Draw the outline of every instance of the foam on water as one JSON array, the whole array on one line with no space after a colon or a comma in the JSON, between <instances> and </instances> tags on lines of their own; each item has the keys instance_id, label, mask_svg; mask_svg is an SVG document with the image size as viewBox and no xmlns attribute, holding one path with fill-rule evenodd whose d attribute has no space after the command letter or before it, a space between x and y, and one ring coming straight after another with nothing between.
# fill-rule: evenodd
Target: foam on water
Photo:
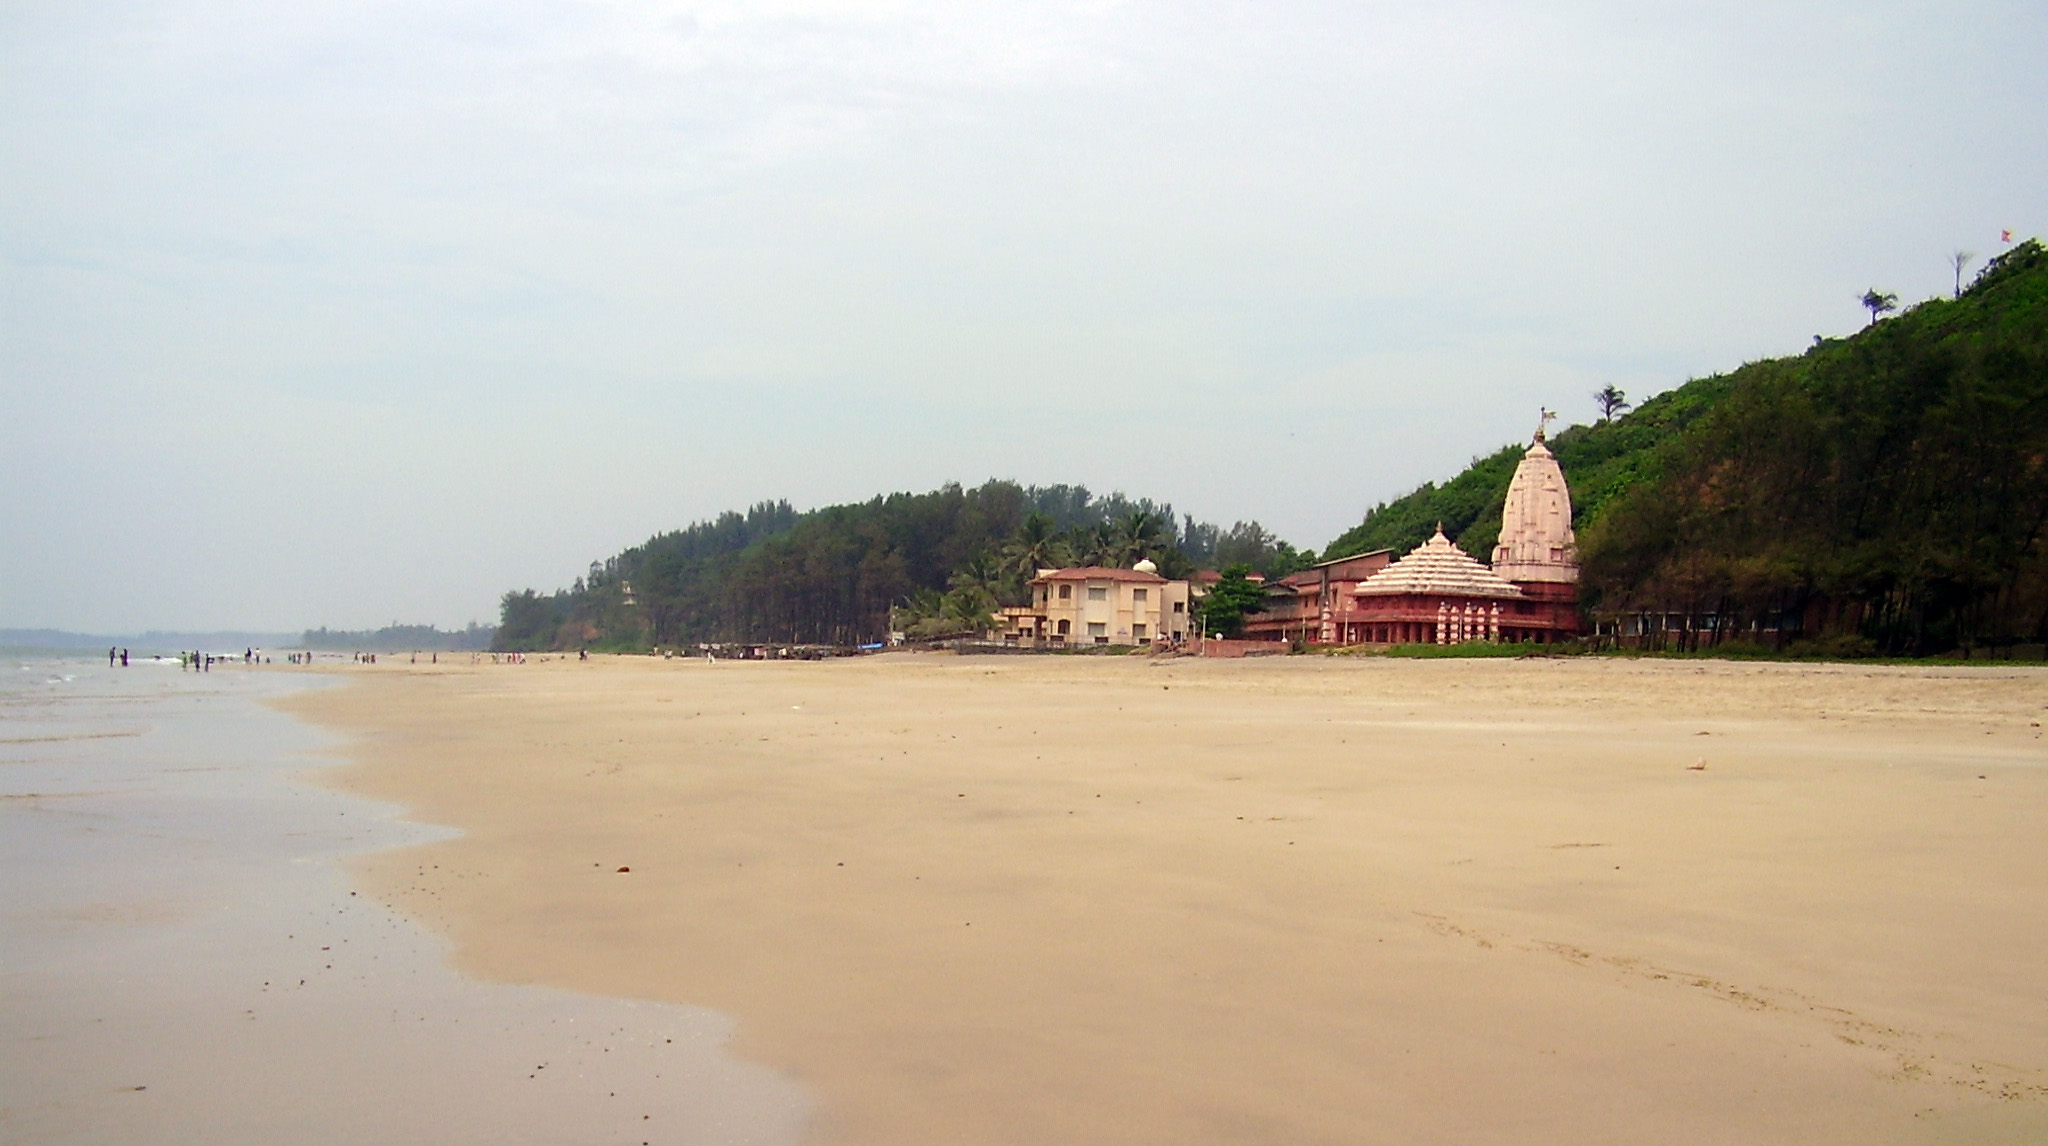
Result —
<instances>
[{"instance_id":1,"label":"foam on water","mask_svg":"<svg viewBox=\"0 0 2048 1146\"><path fill-rule=\"evenodd\" d=\"M0 993L0 1141L28 1143L788 1143L801 1136L810 1104L791 1080L724 1053L731 1021L703 1009L474 982L447 969L445 943L349 888L334 861L362 851L436 838L438 830L397 823L393 809L295 781L327 740L257 702L323 680L282 671L149 672L106 668L91 657L30 661L0 680Z\"/></svg>"}]
</instances>

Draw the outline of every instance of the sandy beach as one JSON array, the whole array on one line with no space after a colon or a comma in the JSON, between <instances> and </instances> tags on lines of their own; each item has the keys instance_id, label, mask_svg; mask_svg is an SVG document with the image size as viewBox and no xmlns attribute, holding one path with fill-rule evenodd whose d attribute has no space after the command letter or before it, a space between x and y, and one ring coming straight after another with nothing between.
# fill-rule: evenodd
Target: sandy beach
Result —
<instances>
[{"instance_id":1,"label":"sandy beach","mask_svg":"<svg viewBox=\"0 0 2048 1146\"><path fill-rule=\"evenodd\" d=\"M735 1019L734 1054L793 1076L817 1098L810 1139L823 1143L2021 1143L2048 1134L2048 671L1584 660L1410 661L1313 657L1227 662L907 655L793 664L612 659L342 668L352 687L300 693L284 707L349 738L331 781L462 835L349 861L368 892L451 938L458 968L489 980L698 1005Z\"/></svg>"}]
</instances>

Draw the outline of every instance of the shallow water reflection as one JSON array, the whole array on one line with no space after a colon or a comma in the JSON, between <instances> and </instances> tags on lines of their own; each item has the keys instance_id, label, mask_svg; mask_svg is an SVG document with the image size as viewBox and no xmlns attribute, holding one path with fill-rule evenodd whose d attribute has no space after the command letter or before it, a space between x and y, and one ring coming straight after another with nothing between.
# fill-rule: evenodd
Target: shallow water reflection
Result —
<instances>
[{"instance_id":1,"label":"shallow water reflection","mask_svg":"<svg viewBox=\"0 0 2048 1146\"><path fill-rule=\"evenodd\" d=\"M0 1008L0 1139L12 1143L136 1142L169 1143L790 1143L800 1137L810 1105L792 1081L724 1053L730 1022L708 1010L472 982L445 967L443 942L350 889L333 861L348 854L432 838L435 832L392 820L393 810L294 781L326 739L258 702L321 681L277 671L190 673L148 663L112 670L93 660L15 656L0 666Z\"/></svg>"}]
</instances>

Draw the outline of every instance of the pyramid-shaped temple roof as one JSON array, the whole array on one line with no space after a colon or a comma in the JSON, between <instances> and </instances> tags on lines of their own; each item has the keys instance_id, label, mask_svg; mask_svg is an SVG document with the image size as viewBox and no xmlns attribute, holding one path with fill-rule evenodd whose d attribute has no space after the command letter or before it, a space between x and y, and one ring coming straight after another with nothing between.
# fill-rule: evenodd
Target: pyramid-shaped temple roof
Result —
<instances>
[{"instance_id":1,"label":"pyramid-shaped temple roof","mask_svg":"<svg viewBox=\"0 0 2048 1146\"><path fill-rule=\"evenodd\" d=\"M1521 590L1470 556L1446 537L1440 526L1430 540L1361 583L1354 592L1359 595L1449 595L1494 598L1520 598L1525 596Z\"/></svg>"}]
</instances>

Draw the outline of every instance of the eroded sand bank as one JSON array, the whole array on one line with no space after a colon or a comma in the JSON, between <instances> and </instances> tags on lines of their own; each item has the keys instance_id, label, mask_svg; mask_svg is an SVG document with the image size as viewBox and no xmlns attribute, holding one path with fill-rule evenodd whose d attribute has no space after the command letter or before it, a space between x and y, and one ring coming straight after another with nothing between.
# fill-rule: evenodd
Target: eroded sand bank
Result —
<instances>
[{"instance_id":1,"label":"eroded sand bank","mask_svg":"<svg viewBox=\"0 0 2048 1146\"><path fill-rule=\"evenodd\" d=\"M847 1143L1324 1142L1672 1143L2037 1141L2048 1125L2048 674L2036 669L1963 670L1583 661L1408 662L1317 658L1229 662L907 656L808 664L615 660L360 670L357 687L299 696L292 709L357 737L337 782L464 831L462 838L359 860L358 875L380 896L453 936L462 968L492 979L699 1004L737 1017L737 1053L792 1072L818 1094L817 1139Z\"/></svg>"}]
</instances>

